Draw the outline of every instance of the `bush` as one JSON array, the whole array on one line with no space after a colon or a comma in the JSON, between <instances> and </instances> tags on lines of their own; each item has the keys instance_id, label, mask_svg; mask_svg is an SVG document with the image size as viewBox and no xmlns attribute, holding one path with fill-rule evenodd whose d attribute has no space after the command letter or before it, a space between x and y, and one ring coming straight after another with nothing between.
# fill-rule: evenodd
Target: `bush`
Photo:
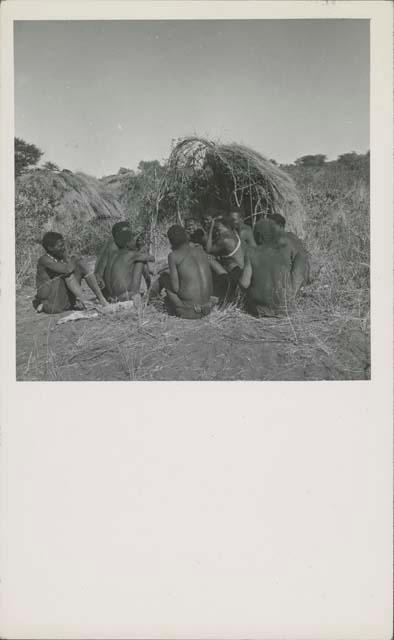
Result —
<instances>
[{"instance_id":1,"label":"bush","mask_svg":"<svg viewBox=\"0 0 394 640\"><path fill-rule=\"evenodd\" d=\"M315 290L319 303L329 309L339 305L356 311L360 315L366 315L369 311L370 277L369 157L362 156L357 165L353 163L349 166L340 161L328 163L322 169L301 167L288 168L299 187L307 221L305 239L306 244L311 254Z\"/></svg>"}]
</instances>

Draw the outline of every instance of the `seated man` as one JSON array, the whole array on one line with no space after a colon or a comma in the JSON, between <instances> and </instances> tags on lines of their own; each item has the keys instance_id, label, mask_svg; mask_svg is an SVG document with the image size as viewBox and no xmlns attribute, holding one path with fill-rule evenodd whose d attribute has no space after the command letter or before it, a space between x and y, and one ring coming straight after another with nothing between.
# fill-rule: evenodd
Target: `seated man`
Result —
<instances>
[{"instance_id":1,"label":"seated man","mask_svg":"<svg viewBox=\"0 0 394 640\"><path fill-rule=\"evenodd\" d=\"M187 319L198 319L210 313L213 305L210 299L213 291L212 276L207 255L201 247L190 245L185 229L178 225L174 225L168 230L167 234L172 250L168 257L169 272L160 274L160 289L165 287L167 296L167 303L170 311L179 317Z\"/></svg>"},{"instance_id":2,"label":"seated man","mask_svg":"<svg viewBox=\"0 0 394 640\"><path fill-rule=\"evenodd\" d=\"M32 304L37 311L53 314L80 307L85 308L87 303L83 300L81 284L83 278L98 299L100 304L104 306L108 304L103 296L93 272L83 260L74 256L68 259L66 255L65 243L62 235L54 232L48 232L43 236L42 244L46 253L38 259L36 280L37 292Z\"/></svg>"},{"instance_id":3,"label":"seated man","mask_svg":"<svg viewBox=\"0 0 394 640\"><path fill-rule=\"evenodd\" d=\"M228 220L229 218L230 227L237 233L244 245L254 247L256 246L252 228L250 226L243 223L239 210L233 210L229 213Z\"/></svg>"},{"instance_id":4,"label":"seated man","mask_svg":"<svg viewBox=\"0 0 394 640\"><path fill-rule=\"evenodd\" d=\"M108 279L108 275L111 271L113 262L117 255L120 248L116 239L124 231L130 231L130 225L128 221L122 221L114 224L112 228L112 238L108 239L97 259L95 269L95 275L103 294L107 299L110 295L105 283ZM143 275L148 289L150 286L151 280L148 266L145 264L143 268ZM137 238L136 245L138 249L142 248L141 241L140 243Z\"/></svg>"},{"instance_id":5,"label":"seated man","mask_svg":"<svg viewBox=\"0 0 394 640\"><path fill-rule=\"evenodd\" d=\"M108 239L103 248L96 261L95 270L95 275L100 287L104 290L105 284L105 278L104 276L106 268L110 266L111 260L116 253L118 252L119 248L115 240L117 232L130 229L130 224L126 221L116 222L112 227L112 238Z\"/></svg>"},{"instance_id":6,"label":"seated man","mask_svg":"<svg viewBox=\"0 0 394 640\"><path fill-rule=\"evenodd\" d=\"M293 256L292 267L292 279L294 291L297 293L302 285L310 283L310 264L308 254L300 238L297 237L294 233L285 231L286 219L280 214L268 214L267 219L271 221L280 232L284 233L285 237L291 246Z\"/></svg>"},{"instance_id":7,"label":"seated man","mask_svg":"<svg viewBox=\"0 0 394 640\"><path fill-rule=\"evenodd\" d=\"M140 293L141 279L148 262L153 262L154 258L145 251L137 248L137 242L129 227L128 229L118 230L114 234L117 247L117 251L112 254L104 273L105 286L108 297L111 301L123 301L132 299Z\"/></svg>"}]
</instances>

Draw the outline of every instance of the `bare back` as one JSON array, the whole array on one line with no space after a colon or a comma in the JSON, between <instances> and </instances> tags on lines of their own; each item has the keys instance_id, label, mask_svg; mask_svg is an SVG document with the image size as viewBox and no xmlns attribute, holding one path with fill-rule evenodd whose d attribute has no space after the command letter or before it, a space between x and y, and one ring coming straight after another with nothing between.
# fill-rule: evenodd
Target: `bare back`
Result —
<instances>
[{"instance_id":1,"label":"bare back","mask_svg":"<svg viewBox=\"0 0 394 640\"><path fill-rule=\"evenodd\" d=\"M172 252L178 274L179 284L178 296L183 300L192 302L196 304L206 304L212 295L213 289L212 274L207 255L201 247L186 245Z\"/></svg>"},{"instance_id":2,"label":"bare back","mask_svg":"<svg viewBox=\"0 0 394 640\"><path fill-rule=\"evenodd\" d=\"M275 310L280 308L290 302L292 295L292 291L290 278L291 264L290 256L285 250L262 245L256 248L249 248L248 253L252 267L252 277L249 289L247 294L250 301L257 305L263 306Z\"/></svg>"},{"instance_id":3,"label":"bare back","mask_svg":"<svg viewBox=\"0 0 394 640\"><path fill-rule=\"evenodd\" d=\"M134 277L135 259L134 261L135 252L128 249L119 249L112 254L110 263L107 267L105 274L105 281L111 297L118 298L128 292L132 295L139 292L134 290L135 286L134 281Z\"/></svg>"}]
</instances>

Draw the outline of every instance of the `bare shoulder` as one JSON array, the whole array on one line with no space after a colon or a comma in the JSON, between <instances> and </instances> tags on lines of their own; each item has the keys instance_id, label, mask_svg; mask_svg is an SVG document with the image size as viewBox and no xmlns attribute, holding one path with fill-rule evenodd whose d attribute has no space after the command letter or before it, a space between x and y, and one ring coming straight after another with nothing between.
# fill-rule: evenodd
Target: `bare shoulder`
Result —
<instances>
[{"instance_id":1,"label":"bare shoulder","mask_svg":"<svg viewBox=\"0 0 394 640\"><path fill-rule=\"evenodd\" d=\"M49 266L55 262L49 255L45 254L42 254L38 260L38 264L44 266Z\"/></svg>"},{"instance_id":2,"label":"bare shoulder","mask_svg":"<svg viewBox=\"0 0 394 640\"><path fill-rule=\"evenodd\" d=\"M191 249L194 255L195 254L197 256L205 256L207 255L203 248L198 244L194 244L196 245L191 245Z\"/></svg>"},{"instance_id":3,"label":"bare shoulder","mask_svg":"<svg viewBox=\"0 0 394 640\"><path fill-rule=\"evenodd\" d=\"M253 231L251 227L249 225L243 224L242 224L241 228L241 232L246 234L249 235L253 235Z\"/></svg>"}]
</instances>

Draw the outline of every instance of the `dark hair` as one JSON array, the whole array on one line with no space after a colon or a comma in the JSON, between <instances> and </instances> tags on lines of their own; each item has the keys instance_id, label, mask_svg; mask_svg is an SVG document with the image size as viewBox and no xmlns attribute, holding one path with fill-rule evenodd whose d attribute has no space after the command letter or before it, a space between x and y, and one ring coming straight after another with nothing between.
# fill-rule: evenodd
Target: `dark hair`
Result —
<instances>
[{"instance_id":1,"label":"dark hair","mask_svg":"<svg viewBox=\"0 0 394 640\"><path fill-rule=\"evenodd\" d=\"M167 236L170 242L172 247L177 248L188 242L188 237L186 232L184 228L179 225L174 225L169 228L167 232Z\"/></svg>"},{"instance_id":2,"label":"dark hair","mask_svg":"<svg viewBox=\"0 0 394 640\"><path fill-rule=\"evenodd\" d=\"M204 231L201 229L196 229L191 236L190 239L192 242L198 244L203 245L205 237Z\"/></svg>"},{"instance_id":3,"label":"dark hair","mask_svg":"<svg viewBox=\"0 0 394 640\"><path fill-rule=\"evenodd\" d=\"M45 233L42 239L42 246L43 246L45 250L49 251L59 240L63 240L63 236L59 233L55 232L49 232Z\"/></svg>"},{"instance_id":4,"label":"dark hair","mask_svg":"<svg viewBox=\"0 0 394 640\"><path fill-rule=\"evenodd\" d=\"M126 246L132 238L133 236L131 229L129 228L128 228L121 227L114 231L113 232L114 241L120 249L127 247Z\"/></svg>"},{"instance_id":5,"label":"dark hair","mask_svg":"<svg viewBox=\"0 0 394 640\"><path fill-rule=\"evenodd\" d=\"M283 228L285 228L286 220L281 214L275 213L273 214L268 214L266 218L270 220L279 226Z\"/></svg>"},{"instance_id":6,"label":"dark hair","mask_svg":"<svg viewBox=\"0 0 394 640\"><path fill-rule=\"evenodd\" d=\"M232 229L230 218L227 216L220 215L215 218L215 226L217 222L218 223L221 224L228 229Z\"/></svg>"},{"instance_id":7,"label":"dark hair","mask_svg":"<svg viewBox=\"0 0 394 640\"><path fill-rule=\"evenodd\" d=\"M112 234L114 239L115 239L115 235L120 231L126 230L130 228L130 226L129 222L124 220L116 223L112 226Z\"/></svg>"},{"instance_id":8,"label":"dark hair","mask_svg":"<svg viewBox=\"0 0 394 640\"><path fill-rule=\"evenodd\" d=\"M257 245L265 244L274 248L279 248L283 242L284 234L285 236L283 229L279 229L273 220L268 218L268 215L266 219L262 218L255 224L254 231L254 237Z\"/></svg>"}]
</instances>

